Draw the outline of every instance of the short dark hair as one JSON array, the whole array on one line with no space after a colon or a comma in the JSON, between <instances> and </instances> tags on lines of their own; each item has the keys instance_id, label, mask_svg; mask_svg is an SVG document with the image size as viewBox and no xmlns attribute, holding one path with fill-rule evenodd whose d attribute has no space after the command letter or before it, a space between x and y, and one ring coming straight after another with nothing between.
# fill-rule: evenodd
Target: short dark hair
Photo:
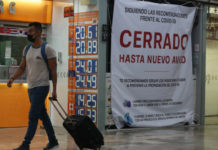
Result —
<instances>
[{"instance_id":1,"label":"short dark hair","mask_svg":"<svg viewBox=\"0 0 218 150\"><path fill-rule=\"evenodd\" d=\"M29 27L33 26L38 30L41 32L42 32L42 27L41 23L37 22L33 22L29 24Z\"/></svg>"}]
</instances>

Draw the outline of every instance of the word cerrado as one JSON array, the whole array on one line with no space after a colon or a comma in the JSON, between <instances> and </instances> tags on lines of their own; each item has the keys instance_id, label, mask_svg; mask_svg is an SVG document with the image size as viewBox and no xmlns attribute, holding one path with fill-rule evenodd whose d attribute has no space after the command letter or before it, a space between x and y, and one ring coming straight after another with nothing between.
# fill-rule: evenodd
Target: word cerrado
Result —
<instances>
[{"instance_id":1,"label":"word cerrado","mask_svg":"<svg viewBox=\"0 0 218 150\"><path fill-rule=\"evenodd\" d=\"M123 30L120 35L120 45L124 48L130 48L128 47L135 48L141 48L158 49L181 50L185 50L188 42L188 38L189 38L187 34L180 35L175 33L170 35L170 33L163 34L159 32L153 32L155 33L148 32L136 31L132 32L128 30Z\"/></svg>"}]
</instances>

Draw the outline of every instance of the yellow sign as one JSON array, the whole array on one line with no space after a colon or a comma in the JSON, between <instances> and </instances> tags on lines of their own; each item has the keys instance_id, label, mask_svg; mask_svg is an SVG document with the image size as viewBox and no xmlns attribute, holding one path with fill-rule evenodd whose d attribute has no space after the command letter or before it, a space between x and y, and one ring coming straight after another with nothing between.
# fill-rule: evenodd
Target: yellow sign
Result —
<instances>
[{"instance_id":1,"label":"yellow sign","mask_svg":"<svg viewBox=\"0 0 218 150\"><path fill-rule=\"evenodd\" d=\"M47 24L50 24L52 19L52 0L0 0L0 20L7 21L27 22L33 22L35 21Z\"/></svg>"}]
</instances>

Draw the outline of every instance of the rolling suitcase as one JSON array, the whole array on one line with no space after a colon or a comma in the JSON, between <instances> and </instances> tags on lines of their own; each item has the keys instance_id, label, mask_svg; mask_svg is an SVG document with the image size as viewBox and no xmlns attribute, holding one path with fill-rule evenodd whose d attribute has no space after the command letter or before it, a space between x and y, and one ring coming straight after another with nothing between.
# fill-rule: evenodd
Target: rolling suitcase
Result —
<instances>
[{"instance_id":1,"label":"rolling suitcase","mask_svg":"<svg viewBox=\"0 0 218 150\"><path fill-rule=\"evenodd\" d=\"M54 106L58 113L64 121L63 124L64 127L68 132L74 139L74 140L80 149L87 148L96 150L100 149L103 144L104 146L104 140L103 136L92 121L88 116L79 116L75 115L69 116L67 114L63 108L60 104L57 99L55 99L49 98L53 106ZM66 116L66 118L62 115L57 107L54 103L55 100L59 106L62 110Z\"/></svg>"}]
</instances>

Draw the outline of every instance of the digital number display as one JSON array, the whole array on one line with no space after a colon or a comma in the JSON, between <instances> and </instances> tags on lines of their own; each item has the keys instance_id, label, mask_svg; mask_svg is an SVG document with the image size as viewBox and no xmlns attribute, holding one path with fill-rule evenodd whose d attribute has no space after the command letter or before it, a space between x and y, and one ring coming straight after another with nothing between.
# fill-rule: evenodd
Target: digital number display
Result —
<instances>
[{"instance_id":1,"label":"digital number display","mask_svg":"<svg viewBox=\"0 0 218 150\"><path fill-rule=\"evenodd\" d=\"M88 39L97 39L97 25L91 25L89 26L77 26L76 29L76 40L83 40L87 38Z\"/></svg>"},{"instance_id":2,"label":"digital number display","mask_svg":"<svg viewBox=\"0 0 218 150\"><path fill-rule=\"evenodd\" d=\"M93 25L89 26L77 26L76 29L76 55L97 54L98 45L97 38L97 25Z\"/></svg>"},{"instance_id":3,"label":"digital number display","mask_svg":"<svg viewBox=\"0 0 218 150\"><path fill-rule=\"evenodd\" d=\"M96 80L96 75L87 75L87 88L96 88L97 78Z\"/></svg>"},{"instance_id":4,"label":"digital number display","mask_svg":"<svg viewBox=\"0 0 218 150\"><path fill-rule=\"evenodd\" d=\"M95 94L87 94L87 107L90 108L96 108L97 106L97 95Z\"/></svg>"},{"instance_id":5,"label":"digital number display","mask_svg":"<svg viewBox=\"0 0 218 150\"><path fill-rule=\"evenodd\" d=\"M84 116L85 114L85 109L77 108L75 108L75 115L80 115Z\"/></svg>"},{"instance_id":6,"label":"digital number display","mask_svg":"<svg viewBox=\"0 0 218 150\"><path fill-rule=\"evenodd\" d=\"M76 88L85 88L96 89L97 87L97 76L95 75L76 75Z\"/></svg>"},{"instance_id":7,"label":"digital number display","mask_svg":"<svg viewBox=\"0 0 218 150\"><path fill-rule=\"evenodd\" d=\"M97 39L97 25L91 25L93 26L88 26L88 39Z\"/></svg>"},{"instance_id":8,"label":"digital number display","mask_svg":"<svg viewBox=\"0 0 218 150\"><path fill-rule=\"evenodd\" d=\"M76 22L79 24L75 24L74 19L69 19L70 23L72 23L69 28L69 57L70 55L69 64L69 71L68 75L69 79L68 83L70 91L68 99L68 105L70 113L72 114L90 117L93 122L97 124L97 84L98 62L98 27L97 23L98 17L98 12L95 12L94 15L87 14L87 17L82 16L77 16L78 20Z\"/></svg>"},{"instance_id":9,"label":"digital number display","mask_svg":"<svg viewBox=\"0 0 218 150\"><path fill-rule=\"evenodd\" d=\"M86 115L90 117L94 123L98 120L96 120L97 116L96 112L97 104L97 94L90 94L76 93L75 96L75 114L78 115Z\"/></svg>"},{"instance_id":10,"label":"digital number display","mask_svg":"<svg viewBox=\"0 0 218 150\"><path fill-rule=\"evenodd\" d=\"M77 26L76 29L76 40L84 40L86 36L86 29L85 28L87 27L83 26Z\"/></svg>"},{"instance_id":11,"label":"digital number display","mask_svg":"<svg viewBox=\"0 0 218 150\"><path fill-rule=\"evenodd\" d=\"M76 54L78 55L82 54L86 54L86 50L87 52L86 47L86 42L84 41L76 41Z\"/></svg>"},{"instance_id":12,"label":"digital number display","mask_svg":"<svg viewBox=\"0 0 218 150\"><path fill-rule=\"evenodd\" d=\"M97 40L88 40L87 45L88 43L87 54L97 54L97 47L98 45Z\"/></svg>"},{"instance_id":13,"label":"digital number display","mask_svg":"<svg viewBox=\"0 0 218 150\"><path fill-rule=\"evenodd\" d=\"M96 59L91 59L87 60L81 59L77 59L76 62L76 66L75 64L76 68L76 73L91 73L89 74L93 73L97 73L97 63L98 63Z\"/></svg>"},{"instance_id":14,"label":"digital number display","mask_svg":"<svg viewBox=\"0 0 218 150\"><path fill-rule=\"evenodd\" d=\"M96 123L96 119L97 115L96 114L96 110L94 109L87 109L87 116L89 116L94 123Z\"/></svg>"},{"instance_id":15,"label":"digital number display","mask_svg":"<svg viewBox=\"0 0 218 150\"><path fill-rule=\"evenodd\" d=\"M95 94L90 94L76 93L75 96L75 106L78 107L83 107L85 106L89 108L96 108L97 106L97 95Z\"/></svg>"},{"instance_id":16,"label":"digital number display","mask_svg":"<svg viewBox=\"0 0 218 150\"><path fill-rule=\"evenodd\" d=\"M76 94L75 97L75 106L80 107L85 107L85 95L83 94Z\"/></svg>"},{"instance_id":17,"label":"digital number display","mask_svg":"<svg viewBox=\"0 0 218 150\"><path fill-rule=\"evenodd\" d=\"M97 40L88 40L86 41L76 41L76 55L84 55L88 54L89 55L93 54L97 54L97 47L98 45Z\"/></svg>"},{"instance_id":18,"label":"digital number display","mask_svg":"<svg viewBox=\"0 0 218 150\"><path fill-rule=\"evenodd\" d=\"M85 73L86 67L87 66L86 63L87 60L82 60L78 59L80 60L76 60L76 73Z\"/></svg>"}]
</instances>

